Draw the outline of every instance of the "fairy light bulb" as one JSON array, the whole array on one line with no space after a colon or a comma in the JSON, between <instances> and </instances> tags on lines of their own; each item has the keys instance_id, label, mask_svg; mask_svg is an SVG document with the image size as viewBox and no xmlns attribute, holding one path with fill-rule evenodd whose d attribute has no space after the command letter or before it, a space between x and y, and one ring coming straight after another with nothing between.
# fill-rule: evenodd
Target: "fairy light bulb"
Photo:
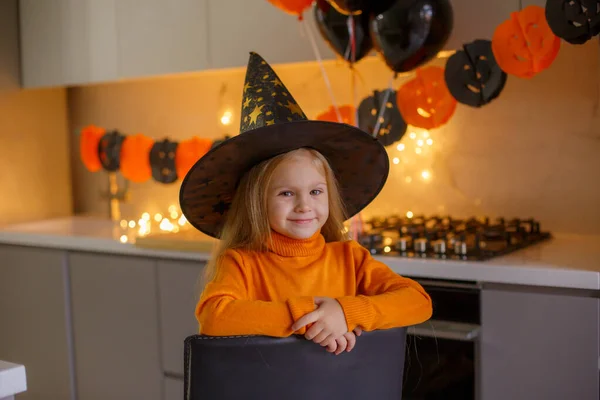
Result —
<instances>
[{"instance_id":1,"label":"fairy light bulb","mask_svg":"<svg viewBox=\"0 0 600 400\"><path fill-rule=\"evenodd\" d=\"M412 219L414 215L412 211L408 211L407 210L406 217L410 219L411 217Z\"/></svg>"},{"instance_id":2,"label":"fairy light bulb","mask_svg":"<svg viewBox=\"0 0 600 400\"><path fill-rule=\"evenodd\" d=\"M424 145L424 141L421 139L420 138L417 142L417 146L422 147Z\"/></svg>"},{"instance_id":3,"label":"fairy light bulb","mask_svg":"<svg viewBox=\"0 0 600 400\"><path fill-rule=\"evenodd\" d=\"M419 147L418 146L415 150L416 155L417 154L421 154L422 153L422 149Z\"/></svg>"},{"instance_id":4,"label":"fairy light bulb","mask_svg":"<svg viewBox=\"0 0 600 400\"><path fill-rule=\"evenodd\" d=\"M135 228L136 224L136 222L132 220L128 222L130 223L128 224L129 228L133 228L131 229Z\"/></svg>"},{"instance_id":5,"label":"fairy light bulb","mask_svg":"<svg viewBox=\"0 0 600 400\"><path fill-rule=\"evenodd\" d=\"M398 157L394 157L396 158L392 158L394 159L392 160L394 164L399 164L400 160Z\"/></svg>"},{"instance_id":6,"label":"fairy light bulb","mask_svg":"<svg viewBox=\"0 0 600 400\"><path fill-rule=\"evenodd\" d=\"M431 178L431 174L430 171L426 170L423 170L421 173L421 177L425 180L429 180Z\"/></svg>"},{"instance_id":7,"label":"fairy light bulb","mask_svg":"<svg viewBox=\"0 0 600 400\"><path fill-rule=\"evenodd\" d=\"M164 219L163 218L162 214L158 213L156 213L154 217L154 219L156 222L160 222Z\"/></svg>"},{"instance_id":8,"label":"fairy light bulb","mask_svg":"<svg viewBox=\"0 0 600 400\"><path fill-rule=\"evenodd\" d=\"M128 222L125 220L121 220L120 223L120 225L122 229L126 229L128 225Z\"/></svg>"},{"instance_id":9,"label":"fairy light bulb","mask_svg":"<svg viewBox=\"0 0 600 400\"><path fill-rule=\"evenodd\" d=\"M424 131L422 135L424 138L429 138L430 135L428 131Z\"/></svg>"},{"instance_id":10,"label":"fairy light bulb","mask_svg":"<svg viewBox=\"0 0 600 400\"><path fill-rule=\"evenodd\" d=\"M426 140L427 145L431 146L433 144L433 140L430 138Z\"/></svg>"},{"instance_id":11,"label":"fairy light bulb","mask_svg":"<svg viewBox=\"0 0 600 400\"><path fill-rule=\"evenodd\" d=\"M127 235L122 235L120 238L120 242L122 243L126 243L128 242L128 238Z\"/></svg>"},{"instance_id":12,"label":"fairy light bulb","mask_svg":"<svg viewBox=\"0 0 600 400\"><path fill-rule=\"evenodd\" d=\"M148 212L144 212L141 217L144 220L149 221L150 219L150 214Z\"/></svg>"},{"instance_id":13,"label":"fairy light bulb","mask_svg":"<svg viewBox=\"0 0 600 400\"><path fill-rule=\"evenodd\" d=\"M220 119L221 124L225 126L229 125L231 124L233 119L233 115L232 111L228 110L226 110L223 114Z\"/></svg>"},{"instance_id":14,"label":"fairy light bulb","mask_svg":"<svg viewBox=\"0 0 600 400\"><path fill-rule=\"evenodd\" d=\"M404 151L405 147L405 145L401 143L397 145L397 150L400 151Z\"/></svg>"},{"instance_id":15,"label":"fairy light bulb","mask_svg":"<svg viewBox=\"0 0 600 400\"><path fill-rule=\"evenodd\" d=\"M416 137L417 136L415 132L410 132L409 137L409 138L414 140Z\"/></svg>"}]
</instances>

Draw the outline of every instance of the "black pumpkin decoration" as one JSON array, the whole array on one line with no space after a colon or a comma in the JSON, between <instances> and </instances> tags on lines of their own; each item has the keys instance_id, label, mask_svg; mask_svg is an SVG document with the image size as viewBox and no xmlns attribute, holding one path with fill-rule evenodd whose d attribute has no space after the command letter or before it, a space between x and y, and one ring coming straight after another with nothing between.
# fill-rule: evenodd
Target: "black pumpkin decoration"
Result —
<instances>
[{"instance_id":1,"label":"black pumpkin decoration","mask_svg":"<svg viewBox=\"0 0 600 400\"><path fill-rule=\"evenodd\" d=\"M175 182L178 178L176 170L175 161L176 150L179 142L169 141L167 138L159 142L155 142L150 152L150 162L152 173L152 177L157 181L161 183L167 184Z\"/></svg>"},{"instance_id":2,"label":"black pumpkin decoration","mask_svg":"<svg viewBox=\"0 0 600 400\"><path fill-rule=\"evenodd\" d=\"M114 172L120 169L120 156L122 144L125 138L126 137L115 130L106 133L102 136L98 144L98 151L99 159L103 169L109 172Z\"/></svg>"},{"instance_id":3,"label":"black pumpkin decoration","mask_svg":"<svg viewBox=\"0 0 600 400\"><path fill-rule=\"evenodd\" d=\"M546 19L551 30L557 36L572 44L583 44L600 32L600 0L547 0L545 10Z\"/></svg>"},{"instance_id":4,"label":"black pumpkin decoration","mask_svg":"<svg viewBox=\"0 0 600 400\"><path fill-rule=\"evenodd\" d=\"M458 102L474 107L480 107L488 103L498 96L503 89L507 80L507 75L499 66L496 61L492 50L491 41L478 39L463 45L463 50L459 50L448 59L445 68L445 82L451 94Z\"/></svg>"},{"instance_id":5,"label":"black pumpkin decoration","mask_svg":"<svg viewBox=\"0 0 600 400\"><path fill-rule=\"evenodd\" d=\"M376 91L370 96L364 99L360 104L358 109L359 127L363 130L372 135L377 124L378 117L382 119L377 133L377 138L383 146L389 146L396 142L401 140L407 129L407 125L399 111L396 102L396 91L389 89L381 92ZM381 106L386 99L386 93L389 91L383 114L379 117Z\"/></svg>"}]
</instances>

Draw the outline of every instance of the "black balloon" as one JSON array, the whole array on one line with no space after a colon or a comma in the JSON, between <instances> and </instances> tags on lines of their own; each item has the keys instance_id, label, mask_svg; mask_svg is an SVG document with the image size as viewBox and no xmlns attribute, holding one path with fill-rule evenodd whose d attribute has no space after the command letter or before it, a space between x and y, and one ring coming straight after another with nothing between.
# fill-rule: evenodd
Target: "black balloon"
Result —
<instances>
[{"instance_id":1,"label":"black balloon","mask_svg":"<svg viewBox=\"0 0 600 400\"><path fill-rule=\"evenodd\" d=\"M178 179L175 164L175 160L176 150L178 146L178 143L166 139L159 142L155 142L150 153L150 164L153 178L158 182L167 184L175 182Z\"/></svg>"},{"instance_id":2,"label":"black balloon","mask_svg":"<svg viewBox=\"0 0 600 400\"><path fill-rule=\"evenodd\" d=\"M111 172L117 171L120 167L120 155L122 146L125 136L115 130L104 134L99 141L98 150L99 159L104 170Z\"/></svg>"},{"instance_id":3,"label":"black balloon","mask_svg":"<svg viewBox=\"0 0 600 400\"><path fill-rule=\"evenodd\" d=\"M507 75L497 64L491 46L491 41L479 39L463 45L463 50L458 51L448 59L445 68L445 82L452 96L460 103L475 107L479 107L488 103L499 95L506 83Z\"/></svg>"},{"instance_id":4,"label":"black balloon","mask_svg":"<svg viewBox=\"0 0 600 400\"><path fill-rule=\"evenodd\" d=\"M328 0L339 12L346 15L371 14L378 14L383 12L389 8L396 0Z\"/></svg>"},{"instance_id":5,"label":"black balloon","mask_svg":"<svg viewBox=\"0 0 600 400\"><path fill-rule=\"evenodd\" d=\"M396 142L401 140L407 129L407 125L399 111L396 102L396 92L392 90L386 97L387 90L382 92L376 91L370 96L364 99L359 105L358 112L359 127L366 132L372 135L375 129L383 101L387 101L386 102L377 134L377 138L383 146L388 146Z\"/></svg>"},{"instance_id":6,"label":"black balloon","mask_svg":"<svg viewBox=\"0 0 600 400\"><path fill-rule=\"evenodd\" d=\"M317 26L321 35L333 51L350 63L352 60L350 35L347 23L349 17L347 16L340 13L325 0L317 0L314 5L314 13ZM354 61L357 62L366 56L372 50L373 46L369 32L369 19L367 15L350 16L354 21L354 29L356 41L355 56Z\"/></svg>"},{"instance_id":7,"label":"black balloon","mask_svg":"<svg viewBox=\"0 0 600 400\"><path fill-rule=\"evenodd\" d=\"M371 18L370 31L374 46L381 54L389 67L394 71L398 73L411 71L435 57L444 47L453 29L453 10L449 0L397 0L393 6L379 15Z\"/></svg>"},{"instance_id":8,"label":"black balloon","mask_svg":"<svg viewBox=\"0 0 600 400\"><path fill-rule=\"evenodd\" d=\"M572 44L583 44L600 32L600 0L547 0L545 10L546 19L551 30L557 36Z\"/></svg>"}]
</instances>

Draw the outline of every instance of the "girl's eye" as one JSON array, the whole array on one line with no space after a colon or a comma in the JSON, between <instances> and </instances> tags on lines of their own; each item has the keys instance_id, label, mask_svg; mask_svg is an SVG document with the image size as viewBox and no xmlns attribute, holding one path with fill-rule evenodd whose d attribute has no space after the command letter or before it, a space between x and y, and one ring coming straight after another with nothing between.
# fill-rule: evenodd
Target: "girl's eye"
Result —
<instances>
[{"instance_id":1,"label":"girl's eye","mask_svg":"<svg viewBox=\"0 0 600 400\"><path fill-rule=\"evenodd\" d=\"M292 192L290 191L283 191L282 193L281 191L279 195L281 196L285 196L287 197L292 196Z\"/></svg>"},{"instance_id":2,"label":"girl's eye","mask_svg":"<svg viewBox=\"0 0 600 400\"><path fill-rule=\"evenodd\" d=\"M323 191L319 189L316 189L311 191L311 195L318 195L322 193Z\"/></svg>"}]
</instances>

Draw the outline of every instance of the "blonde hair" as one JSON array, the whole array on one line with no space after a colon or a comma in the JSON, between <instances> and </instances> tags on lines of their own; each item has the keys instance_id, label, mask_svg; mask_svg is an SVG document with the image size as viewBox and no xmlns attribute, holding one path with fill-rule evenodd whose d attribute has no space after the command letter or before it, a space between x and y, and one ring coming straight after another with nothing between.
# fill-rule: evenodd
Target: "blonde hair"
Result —
<instances>
[{"instance_id":1,"label":"blonde hair","mask_svg":"<svg viewBox=\"0 0 600 400\"><path fill-rule=\"evenodd\" d=\"M267 192L270 182L275 170L282 162L295 156L302 152L308 152L312 158L313 163L323 174L326 180L329 205L329 215L321 230L326 242L347 240L347 235L344 229L346 214L335 175L326 158L316 150L300 148L268 159L254 166L241 178L221 232L220 239L211 258L206 265L201 289L214 278L217 272L220 259L228 249L244 249L256 251L266 251L268 242L271 238L271 231L267 211Z\"/></svg>"}]
</instances>

